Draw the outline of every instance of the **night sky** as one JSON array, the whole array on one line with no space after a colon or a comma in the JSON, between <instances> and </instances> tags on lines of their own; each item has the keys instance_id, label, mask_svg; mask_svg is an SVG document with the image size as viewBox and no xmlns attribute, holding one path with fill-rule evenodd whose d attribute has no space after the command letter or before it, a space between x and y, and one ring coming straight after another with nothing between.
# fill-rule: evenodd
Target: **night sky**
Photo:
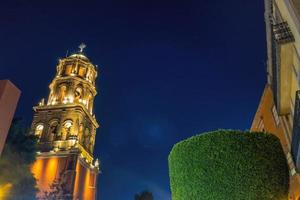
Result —
<instances>
[{"instance_id":1,"label":"night sky","mask_svg":"<svg viewBox=\"0 0 300 200\"><path fill-rule=\"evenodd\" d=\"M170 200L170 194L167 159L168 153L176 142L202 132L221 128L240 129L249 129L266 81L266 49L263 0L246 1L236 0L225 1L221 0L144 0L52 1L30 1L26 0L0 2L0 79L11 79L23 92L15 115L24 118L28 126L32 119L32 107L42 98L48 95L48 86L55 74L57 61L68 53L76 52L79 44L83 42L87 44L86 55L100 68L97 83L98 94L95 100L95 111L97 119L101 125L97 132L95 151L95 156L100 158L102 165L102 173L99 178L98 199L105 200L134 200L134 194L146 189L152 191L156 200Z\"/></svg>"}]
</instances>

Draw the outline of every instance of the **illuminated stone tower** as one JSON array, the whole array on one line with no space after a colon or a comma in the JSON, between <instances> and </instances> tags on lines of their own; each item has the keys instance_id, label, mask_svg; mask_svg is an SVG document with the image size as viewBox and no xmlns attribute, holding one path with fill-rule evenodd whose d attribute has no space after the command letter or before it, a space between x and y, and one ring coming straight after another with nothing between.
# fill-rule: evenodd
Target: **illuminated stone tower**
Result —
<instances>
[{"instance_id":1,"label":"illuminated stone tower","mask_svg":"<svg viewBox=\"0 0 300 200\"><path fill-rule=\"evenodd\" d=\"M94 98L97 93L95 86L95 80L97 76L97 69L82 52L86 45L82 44L79 52L59 60L57 67L56 74L49 87L50 91L47 101L42 99L37 106L33 107L34 111L34 115L31 129L31 133L39 137L38 147L39 149L36 162L32 165L32 171L36 178L38 187L40 191L38 198L42 199L46 191L51 192L50 186L61 186L64 188L59 193L61 199L86 200L92 200L96 199L96 192L97 176L99 172L99 160L93 161L93 153L95 141L96 130L99 126L93 113L93 106Z\"/></svg>"}]
</instances>

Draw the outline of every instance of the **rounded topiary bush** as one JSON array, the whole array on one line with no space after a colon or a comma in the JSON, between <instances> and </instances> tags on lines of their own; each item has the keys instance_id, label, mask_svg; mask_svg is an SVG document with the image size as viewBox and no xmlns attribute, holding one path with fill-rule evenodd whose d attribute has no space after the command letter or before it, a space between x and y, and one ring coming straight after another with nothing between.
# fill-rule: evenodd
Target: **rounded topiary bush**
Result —
<instances>
[{"instance_id":1,"label":"rounded topiary bush","mask_svg":"<svg viewBox=\"0 0 300 200\"><path fill-rule=\"evenodd\" d=\"M192 137L176 144L173 148L169 156L169 168L172 200L282 200L287 199L289 184L289 174L287 162L279 140L275 135L264 133L255 133L226 130L218 130L220 131L211 132Z\"/></svg>"}]
</instances>

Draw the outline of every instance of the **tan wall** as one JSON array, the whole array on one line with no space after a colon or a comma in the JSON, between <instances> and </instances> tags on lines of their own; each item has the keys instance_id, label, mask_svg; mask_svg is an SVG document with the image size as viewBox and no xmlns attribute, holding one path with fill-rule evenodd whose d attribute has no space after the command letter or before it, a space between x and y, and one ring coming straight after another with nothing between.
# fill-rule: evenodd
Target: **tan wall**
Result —
<instances>
[{"instance_id":1,"label":"tan wall","mask_svg":"<svg viewBox=\"0 0 300 200\"><path fill-rule=\"evenodd\" d=\"M289 140L290 140L289 136L285 132L285 128L283 124L283 119L279 115L279 121L278 125L273 114L272 109L274 105L272 91L269 85L266 85L264 92L262 97L257 111L251 127L251 131L263 131L271 133L277 136L280 140L286 155L290 169L290 198L288 199L294 200L298 200L300 197L300 175L294 171L294 165L290 155L290 144Z\"/></svg>"},{"instance_id":2,"label":"tan wall","mask_svg":"<svg viewBox=\"0 0 300 200\"><path fill-rule=\"evenodd\" d=\"M3 149L11 122L13 118L14 114L21 92L21 91L8 80L0 80L0 156Z\"/></svg>"},{"instance_id":3,"label":"tan wall","mask_svg":"<svg viewBox=\"0 0 300 200\"><path fill-rule=\"evenodd\" d=\"M294 8L297 13L299 17L300 15L300 1L298 0L292 0L294 7Z\"/></svg>"},{"instance_id":4,"label":"tan wall","mask_svg":"<svg viewBox=\"0 0 300 200\"><path fill-rule=\"evenodd\" d=\"M288 144L284 135L284 132L282 124L276 125L276 123L274 117L272 113L272 109L274 105L273 99L273 95L271 89L268 84L265 88L264 92L262 97L256 114L251 127L251 131L263 131L272 133L277 136L280 140L282 144L284 149L287 149L288 145ZM259 123L263 123L263 128L258 126L261 124Z\"/></svg>"}]
</instances>

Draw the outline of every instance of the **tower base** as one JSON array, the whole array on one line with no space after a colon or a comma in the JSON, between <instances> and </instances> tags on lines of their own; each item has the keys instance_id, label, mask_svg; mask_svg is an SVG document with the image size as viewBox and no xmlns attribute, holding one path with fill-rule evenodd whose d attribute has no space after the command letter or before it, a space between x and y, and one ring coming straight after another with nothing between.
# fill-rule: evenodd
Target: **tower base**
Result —
<instances>
[{"instance_id":1,"label":"tower base","mask_svg":"<svg viewBox=\"0 0 300 200\"><path fill-rule=\"evenodd\" d=\"M99 168L91 164L78 152L64 151L66 152L55 152L39 153L35 162L32 166L31 170L37 180L37 186L40 190L37 195L37 199L45 199L46 195L51 195L57 197L57 199L86 200L96 200L97 180L97 176L99 173Z\"/></svg>"}]
</instances>

